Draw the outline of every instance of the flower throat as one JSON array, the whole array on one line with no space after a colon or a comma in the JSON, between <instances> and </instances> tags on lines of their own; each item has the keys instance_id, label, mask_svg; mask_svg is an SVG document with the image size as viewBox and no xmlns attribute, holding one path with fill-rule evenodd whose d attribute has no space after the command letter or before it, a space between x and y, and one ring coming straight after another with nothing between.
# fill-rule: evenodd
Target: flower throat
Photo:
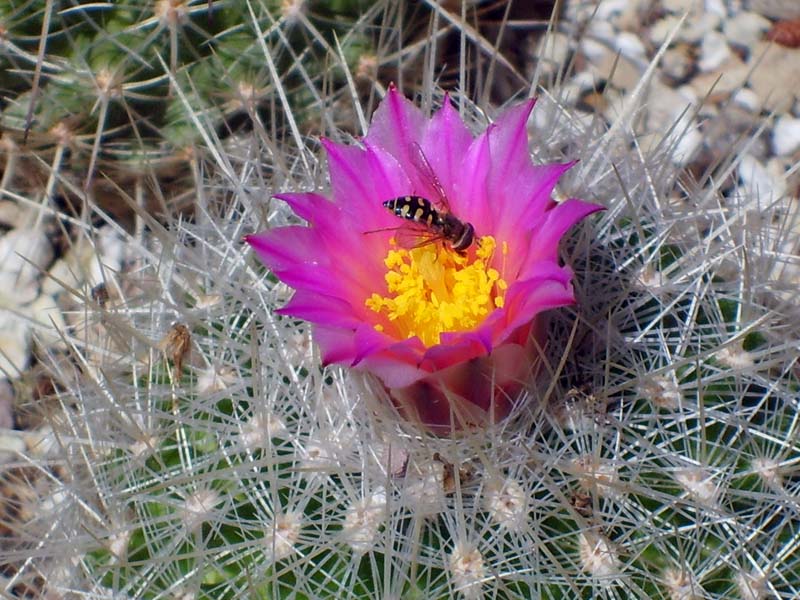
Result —
<instances>
[{"instance_id":1,"label":"flower throat","mask_svg":"<svg viewBox=\"0 0 800 600\"><path fill-rule=\"evenodd\" d=\"M398 248L394 239L383 262L387 270L384 277L388 293L386 297L374 292L365 302L366 307L384 317L392 331L379 322L374 328L402 339L418 336L425 346L438 345L442 333L470 330L477 326L495 309L503 306L507 284L498 271L489 266L497 244L492 235L480 238L473 257L439 243L427 244L409 250ZM503 243L503 256L507 255L507 245Z\"/></svg>"}]
</instances>

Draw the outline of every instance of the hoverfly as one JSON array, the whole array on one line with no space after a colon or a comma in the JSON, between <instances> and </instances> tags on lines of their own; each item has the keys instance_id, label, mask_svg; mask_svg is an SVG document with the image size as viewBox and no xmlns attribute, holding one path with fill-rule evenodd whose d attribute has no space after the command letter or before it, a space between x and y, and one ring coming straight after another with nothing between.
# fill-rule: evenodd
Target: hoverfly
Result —
<instances>
[{"instance_id":1,"label":"hoverfly","mask_svg":"<svg viewBox=\"0 0 800 600\"><path fill-rule=\"evenodd\" d=\"M449 202L444 189L418 143L411 144L410 155L414 166L436 192L438 199L435 203L421 196L409 195L398 197L383 202L383 206L389 210L396 216L419 225L422 230L432 235L429 239L425 239L419 246L442 240L448 242L453 251L463 255L476 239L473 225L459 219L450 212Z\"/></svg>"}]
</instances>

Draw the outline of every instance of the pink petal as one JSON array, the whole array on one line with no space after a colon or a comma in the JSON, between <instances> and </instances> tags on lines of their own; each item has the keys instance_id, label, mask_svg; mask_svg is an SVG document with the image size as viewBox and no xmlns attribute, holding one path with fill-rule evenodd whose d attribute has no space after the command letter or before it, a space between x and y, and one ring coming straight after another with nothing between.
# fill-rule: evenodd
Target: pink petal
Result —
<instances>
[{"instance_id":1,"label":"pink petal","mask_svg":"<svg viewBox=\"0 0 800 600\"><path fill-rule=\"evenodd\" d=\"M307 192L303 193L284 193L276 194L274 197L287 203L296 215L310 223L315 222L321 212L326 212L332 209L337 210L331 201L319 194Z\"/></svg>"},{"instance_id":2,"label":"pink petal","mask_svg":"<svg viewBox=\"0 0 800 600\"><path fill-rule=\"evenodd\" d=\"M397 158L402 165L410 165L409 158L409 150L411 143L420 140L427 120L421 111L414 104L399 93L394 85L390 85L388 92L374 113L368 133L365 137L365 142L382 148Z\"/></svg>"},{"instance_id":3,"label":"pink petal","mask_svg":"<svg viewBox=\"0 0 800 600\"><path fill-rule=\"evenodd\" d=\"M520 231L528 231L537 225L538 219L555 204L551 198L551 194L560 177L575 163L570 162L561 164L557 163L537 166L526 164L520 169L516 176L497 181L491 179L496 173L490 174L489 188L494 191L492 203L502 205L503 210L496 212L494 231L497 239L508 241L519 237Z\"/></svg>"},{"instance_id":4,"label":"pink petal","mask_svg":"<svg viewBox=\"0 0 800 600\"><path fill-rule=\"evenodd\" d=\"M441 344L427 349L423 366L432 371L446 368L455 364L467 361L480 356L484 356L490 353L492 349L491 343L482 336L476 332L453 332L441 334Z\"/></svg>"},{"instance_id":5,"label":"pink petal","mask_svg":"<svg viewBox=\"0 0 800 600\"><path fill-rule=\"evenodd\" d=\"M332 250L316 227L290 226L270 230L246 237L246 241L250 244L262 260L282 281L294 288L340 298L358 306L375 290L385 289L383 278L384 268L380 263L382 259L351 261L352 256L342 252L342 247Z\"/></svg>"},{"instance_id":6,"label":"pink petal","mask_svg":"<svg viewBox=\"0 0 800 600\"><path fill-rule=\"evenodd\" d=\"M425 350L418 338L411 338L394 343L390 346L380 351L364 356L359 367L378 376L386 386L391 388L409 385L430 374L420 366L421 357Z\"/></svg>"},{"instance_id":7,"label":"pink petal","mask_svg":"<svg viewBox=\"0 0 800 600\"><path fill-rule=\"evenodd\" d=\"M323 365L336 364L346 364L351 362L356 353L353 330L335 327L316 325L313 330L313 338L319 347Z\"/></svg>"},{"instance_id":8,"label":"pink petal","mask_svg":"<svg viewBox=\"0 0 800 600\"><path fill-rule=\"evenodd\" d=\"M365 230L373 230L396 225L396 219L381 205L386 200L411 193L412 187L406 174L397 159L380 147L367 146L365 150L351 146L344 146L324 139L322 142L327 151L333 197L336 204Z\"/></svg>"},{"instance_id":9,"label":"pink petal","mask_svg":"<svg viewBox=\"0 0 800 600\"><path fill-rule=\"evenodd\" d=\"M462 121L458 113L446 97L442 108L434 114L423 135L420 145L435 175L440 182L446 193L452 209L458 216L461 208L459 201L456 196L456 183L464 176L459 167L473 140L473 136ZM437 199L436 194L423 175L421 183L425 185L424 192L419 193L433 200Z\"/></svg>"},{"instance_id":10,"label":"pink petal","mask_svg":"<svg viewBox=\"0 0 800 600\"><path fill-rule=\"evenodd\" d=\"M530 99L504 111L495 122L490 138L492 161L492 179L501 181L513 178L523 168L530 163L530 155L528 143L527 121L535 103L535 99Z\"/></svg>"},{"instance_id":11,"label":"pink petal","mask_svg":"<svg viewBox=\"0 0 800 600\"><path fill-rule=\"evenodd\" d=\"M345 328L356 328L363 318L363 306L356 309L348 302L338 297L312 292L305 289L297 289L291 300L282 308L277 310L276 314L288 315L317 324Z\"/></svg>"},{"instance_id":12,"label":"pink petal","mask_svg":"<svg viewBox=\"0 0 800 600\"><path fill-rule=\"evenodd\" d=\"M490 155L489 132L493 129L490 125L489 129L473 141L467 150L459 168L461 178L455 182L455 192L454 197L458 204L454 209L456 216L473 224L478 235L486 235L493 232L492 221L492 215L489 205L489 190L487 186L487 179L490 163Z\"/></svg>"},{"instance_id":13,"label":"pink petal","mask_svg":"<svg viewBox=\"0 0 800 600\"><path fill-rule=\"evenodd\" d=\"M544 274L528 280L515 282L508 290L504 310L506 317L503 328L509 331L528 323L538 314L551 309L574 304L574 294L570 283L572 272L567 268L554 265L552 269L558 268L561 272L551 278Z\"/></svg>"},{"instance_id":14,"label":"pink petal","mask_svg":"<svg viewBox=\"0 0 800 600\"><path fill-rule=\"evenodd\" d=\"M557 260L559 242L566 232L574 225L590 214L605 209L602 206L575 199L570 199L556 205L552 210L547 212L545 217L538 226L531 233L529 249L520 269L518 277L527 280L530 269L534 268L538 261L553 261Z\"/></svg>"},{"instance_id":15,"label":"pink petal","mask_svg":"<svg viewBox=\"0 0 800 600\"><path fill-rule=\"evenodd\" d=\"M302 226L290 226L266 231L258 234L246 236L245 241L251 245L262 261L283 281L294 288L302 287L320 293L331 293L330 277L326 274L331 267L329 257L315 250L318 246L316 234L312 229Z\"/></svg>"},{"instance_id":16,"label":"pink petal","mask_svg":"<svg viewBox=\"0 0 800 600\"><path fill-rule=\"evenodd\" d=\"M356 146L346 146L323 138L321 142L327 153L329 170L333 198L344 206L354 203L357 207L380 205L382 194L382 182L374 180L372 170L367 168L366 151Z\"/></svg>"}]
</instances>

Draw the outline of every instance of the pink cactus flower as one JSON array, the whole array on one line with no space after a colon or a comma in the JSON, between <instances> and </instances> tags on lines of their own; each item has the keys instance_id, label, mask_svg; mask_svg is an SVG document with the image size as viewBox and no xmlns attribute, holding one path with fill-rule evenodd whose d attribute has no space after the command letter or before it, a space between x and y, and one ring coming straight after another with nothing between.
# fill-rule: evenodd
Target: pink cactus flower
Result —
<instances>
[{"instance_id":1,"label":"pink cactus flower","mask_svg":"<svg viewBox=\"0 0 800 600\"><path fill-rule=\"evenodd\" d=\"M577 222L603 207L573 198L556 204L550 197L557 180L574 162L533 166L529 153L526 122L535 102L531 99L507 110L482 133L475 138L448 101L429 119L392 86L376 111L361 147L322 140L328 156L331 186L330 198L316 193L287 193L276 195L310 225L274 228L245 238L276 276L296 290L292 299L278 312L311 322L324 362L344 364L376 375L403 416L439 434L495 422L507 416L535 372L539 353L546 343L541 316L545 311L574 303L571 269L559 263L558 241ZM465 232L469 223L475 235Z\"/></svg>"}]
</instances>

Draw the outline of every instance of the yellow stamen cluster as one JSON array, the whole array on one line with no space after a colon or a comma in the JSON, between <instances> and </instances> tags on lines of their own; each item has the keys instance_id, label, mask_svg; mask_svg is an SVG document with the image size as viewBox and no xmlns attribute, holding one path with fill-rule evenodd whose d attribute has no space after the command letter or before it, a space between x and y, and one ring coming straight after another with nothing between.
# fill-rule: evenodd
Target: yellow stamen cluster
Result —
<instances>
[{"instance_id":1,"label":"yellow stamen cluster","mask_svg":"<svg viewBox=\"0 0 800 600\"><path fill-rule=\"evenodd\" d=\"M387 270L385 279L389 293L387 297L374 293L365 301L365 305L374 312L385 315L403 337L418 336L427 347L439 343L441 333L468 330L481 323L492 310L503 306L507 284L490 264L496 245L495 239L488 235L480 239L475 251L463 256L439 243L426 245L409 250L399 248L393 243L384 261ZM374 327L381 332L384 328L379 324Z\"/></svg>"}]
</instances>

